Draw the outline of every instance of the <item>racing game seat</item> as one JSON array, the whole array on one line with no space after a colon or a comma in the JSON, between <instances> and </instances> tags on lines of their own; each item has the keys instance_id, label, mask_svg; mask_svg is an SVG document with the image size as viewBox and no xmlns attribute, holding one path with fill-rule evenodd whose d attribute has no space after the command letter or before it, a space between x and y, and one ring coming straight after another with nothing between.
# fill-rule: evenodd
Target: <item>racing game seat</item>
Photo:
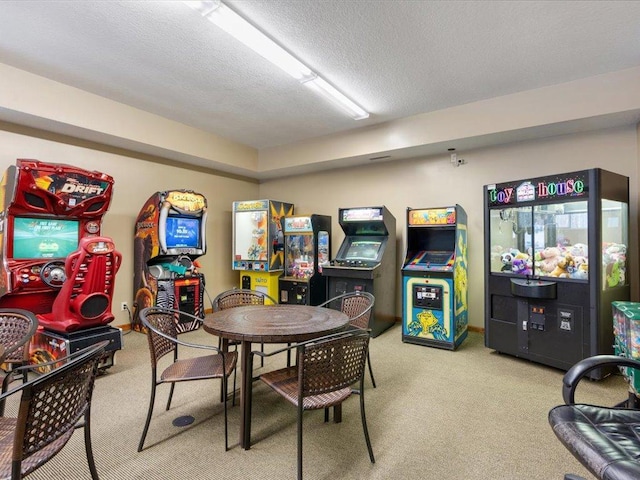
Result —
<instances>
[{"instance_id":1,"label":"racing game seat","mask_svg":"<svg viewBox=\"0 0 640 480\"><path fill-rule=\"evenodd\" d=\"M53 303L51 313L47 313L38 315L39 324L48 330L65 333L106 325L114 319L111 309L116 274L120 266L122 256L115 248L113 241L107 237L94 236L82 238L76 251L70 254L64 263L64 280L57 296Z\"/></svg>"}]
</instances>

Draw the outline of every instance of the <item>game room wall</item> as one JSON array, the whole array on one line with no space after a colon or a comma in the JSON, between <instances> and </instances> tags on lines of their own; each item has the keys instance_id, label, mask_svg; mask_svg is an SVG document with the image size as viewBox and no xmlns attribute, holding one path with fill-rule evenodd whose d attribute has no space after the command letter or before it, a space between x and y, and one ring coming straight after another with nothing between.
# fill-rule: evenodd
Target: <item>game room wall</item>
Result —
<instances>
[{"instance_id":1,"label":"game room wall","mask_svg":"<svg viewBox=\"0 0 640 480\"><path fill-rule=\"evenodd\" d=\"M131 302L132 280L132 253L133 223L142 203L155 191L172 188L188 188L203 194L208 200L210 212L207 225L209 251L201 259L209 293L237 285L237 273L230 269L231 235L231 203L240 199L271 198L295 203L297 213L315 213L331 215L333 223L333 254L337 253L343 234L337 222L337 210L341 207L385 204L397 218L398 282L404 254L405 207L437 207L458 203L464 207L469 217L470 301L470 326L483 328L483 254L482 186L489 183L597 167L608 169L629 176L631 189L629 258L633 297L637 300L638 274L638 128L630 126L581 134L568 135L460 152L467 164L457 167L451 167L448 154L398 162L372 163L365 167L329 170L313 174L268 181L261 184L167 165L0 130L0 169L3 173L18 157L70 164L111 174L115 179L114 196L111 207L104 218L103 233L112 238L126 260L118 275L114 300ZM117 326L126 323L126 314L115 310ZM400 317L400 295L397 295L397 312Z\"/></svg>"},{"instance_id":2,"label":"game room wall","mask_svg":"<svg viewBox=\"0 0 640 480\"><path fill-rule=\"evenodd\" d=\"M133 251L134 223L141 207L154 192L169 189L188 189L203 194L207 199L209 211L207 221L207 253L199 259L206 282L206 289L212 296L237 284L238 274L231 270L231 203L240 198L250 199L259 197L258 182L230 178L124 156L0 130L0 176L19 158L30 158L47 162L68 164L89 170L96 170L114 176L114 192L110 207L103 219L102 234L112 238L117 248L123 255L122 265L116 277L113 312L115 316L114 325L119 326L128 324L128 315L120 310L120 302L125 301L132 306L133 276ZM205 295L205 308L209 308L208 301Z\"/></svg>"},{"instance_id":3,"label":"game room wall","mask_svg":"<svg viewBox=\"0 0 640 480\"><path fill-rule=\"evenodd\" d=\"M260 184L260 197L276 199L295 203L296 213L314 213L332 216L332 257L336 254L344 236L337 219L338 208L385 205L396 218L397 252L397 287L400 292L400 268L405 255L406 208L442 207L459 203L468 213L469 283L469 325L476 328L484 328L484 274L483 185L492 183L600 167L630 177L630 238L629 253L632 297L638 301L638 231L639 165L638 126L629 126L578 134L566 135L460 152L459 156L465 159L465 164L455 168L451 165L448 153L439 156L394 162L372 163L368 166L330 170L318 173L266 181ZM397 293L397 318L401 316L401 295Z\"/></svg>"}]
</instances>

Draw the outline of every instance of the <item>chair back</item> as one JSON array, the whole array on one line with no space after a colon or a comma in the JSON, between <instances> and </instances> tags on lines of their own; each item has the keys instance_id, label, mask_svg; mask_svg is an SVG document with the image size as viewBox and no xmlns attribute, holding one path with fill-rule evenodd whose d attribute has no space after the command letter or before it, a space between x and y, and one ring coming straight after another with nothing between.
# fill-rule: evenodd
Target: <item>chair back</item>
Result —
<instances>
[{"instance_id":1,"label":"chair back","mask_svg":"<svg viewBox=\"0 0 640 480\"><path fill-rule=\"evenodd\" d=\"M0 311L0 344L4 349L4 354L2 357L2 362L15 363L26 363L29 357L29 344L38 327L38 321L35 315L31 312L19 309L2 308Z\"/></svg>"},{"instance_id":2,"label":"chair back","mask_svg":"<svg viewBox=\"0 0 640 480\"><path fill-rule=\"evenodd\" d=\"M345 293L337 296L320 305L321 306L334 309L339 310L346 314L349 318L349 324L354 327L362 329L368 329L375 298L371 293L362 291L354 291Z\"/></svg>"},{"instance_id":3,"label":"chair back","mask_svg":"<svg viewBox=\"0 0 640 480\"><path fill-rule=\"evenodd\" d=\"M107 237L84 237L80 240L77 250L69 255L65 261L65 274L66 278L52 306L52 312L48 314L40 314L39 319L41 324L47 329L62 333L106 325L115 319L112 310L112 301L115 284L115 276L120 266L122 256L115 248L113 241Z\"/></svg>"},{"instance_id":4,"label":"chair back","mask_svg":"<svg viewBox=\"0 0 640 480\"><path fill-rule=\"evenodd\" d=\"M213 311L218 311L241 306L252 305L262 305L271 303L277 305L277 301L264 292L247 289L234 289L236 288L222 292L213 299L212 304Z\"/></svg>"},{"instance_id":5,"label":"chair back","mask_svg":"<svg viewBox=\"0 0 640 480\"><path fill-rule=\"evenodd\" d=\"M89 412L95 379L98 372L98 366L103 357L108 341L103 341L71 355L64 364L16 388L22 392L17 419L12 458L12 466L14 478L20 478L21 465L26 459L47 447L56 451L62 448L83 416ZM25 474L38 467L41 463L31 461L32 467L21 474ZM53 456L50 451L46 459Z\"/></svg>"},{"instance_id":6,"label":"chair back","mask_svg":"<svg viewBox=\"0 0 640 480\"><path fill-rule=\"evenodd\" d=\"M147 339L148 339L152 367L155 369L159 360L166 355L177 350L177 343L173 340L177 339L178 334L176 325L177 311L171 310L156 306L144 308L140 313L140 318L142 323L146 328Z\"/></svg>"},{"instance_id":7,"label":"chair back","mask_svg":"<svg viewBox=\"0 0 640 480\"><path fill-rule=\"evenodd\" d=\"M330 336L317 341L307 342L298 346L298 362L301 379L299 383L299 394L303 397L333 392L350 386L359 381L363 378L366 362L370 336L369 332L365 330L354 330L347 332Z\"/></svg>"}]
</instances>

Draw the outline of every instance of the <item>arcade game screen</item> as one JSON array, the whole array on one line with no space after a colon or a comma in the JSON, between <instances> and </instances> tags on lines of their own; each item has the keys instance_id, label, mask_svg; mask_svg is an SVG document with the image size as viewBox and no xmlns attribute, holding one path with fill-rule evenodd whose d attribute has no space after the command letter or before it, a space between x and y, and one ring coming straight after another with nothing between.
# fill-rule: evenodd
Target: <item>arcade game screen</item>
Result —
<instances>
[{"instance_id":1,"label":"arcade game screen","mask_svg":"<svg viewBox=\"0 0 640 480\"><path fill-rule=\"evenodd\" d=\"M76 250L78 246L79 224L77 220L41 218L15 217L13 227L13 259L31 259L64 258Z\"/></svg>"},{"instance_id":2,"label":"arcade game screen","mask_svg":"<svg viewBox=\"0 0 640 480\"><path fill-rule=\"evenodd\" d=\"M169 216L166 220L166 244L167 248L200 248L200 219L196 218L185 217Z\"/></svg>"},{"instance_id":3,"label":"arcade game screen","mask_svg":"<svg viewBox=\"0 0 640 480\"><path fill-rule=\"evenodd\" d=\"M350 260L376 260L382 243L381 241L363 241L352 241L345 255L345 259Z\"/></svg>"},{"instance_id":4,"label":"arcade game screen","mask_svg":"<svg viewBox=\"0 0 640 480\"><path fill-rule=\"evenodd\" d=\"M431 264L442 265L447 264L452 258L454 251L421 251L409 262L412 264L420 265L418 264L427 265Z\"/></svg>"}]
</instances>

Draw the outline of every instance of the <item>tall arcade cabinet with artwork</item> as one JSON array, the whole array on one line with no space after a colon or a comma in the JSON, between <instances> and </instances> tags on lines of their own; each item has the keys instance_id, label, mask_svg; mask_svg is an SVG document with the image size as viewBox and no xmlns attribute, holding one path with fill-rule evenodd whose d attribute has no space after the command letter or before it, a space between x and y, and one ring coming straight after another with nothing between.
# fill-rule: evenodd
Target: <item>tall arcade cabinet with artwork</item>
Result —
<instances>
[{"instance_id":1,"label":"tall arcade cabinet with artwork","mask_svg":"<svg viewBox=\"0 0 640 480\"><path fill-rule=\"evenodd\" d=\"M467 335L468 320L467 259L467 214L459 204L451 207L422 209L407 209L407 252L402 270L403 342L431 346L453 350L463 342Z\"/></svg>"},{"instance_id":2,"label":"tall arcade cabinet with artwork","mask_svg":"<svg viewBox=\"0 0 640 480\"><path fill-rule=\"evenodd\" d=\"M283 272L284 260L284 236L281 221L284 216L291 216L294 212L294 204L271 200L233 201L233 250L232 269L240 271L240 287L244 289L260 290L276 300L279 295L279 279Z\"/></svg>"},{"instance_id":3,"label":"tall arcade cabinet with artwork","mask_svg":"<svg viewBox=\"0 0 640 480\"><path fill-rule=\"evenodd\" d=\"M206 235L207 201L203 195L189 190L169 190L154 193L145 203L138 214L135 225L134 250L134 296L133 329L140 331L144 330L138 314L143 308L154 305L178 310L204 319L204 275L199 270L198 258L206 253ZM185 332L198 329L202 322L185 315L176 319L177 332Z\"/></svg>"},{"instance_id":4,"label":"tall arcade cabinet with artwork","mask_svg":"<svg viewBox=\"0 0 640 480\"><path fill-rule=\"evenodd\" d=\"M611 302L618 300L628 300L630 296L626 254L629 238L628 225L629 181L627 177L600 169L589 170L488 185L484 189L485 216L485 345L494 350L566 370L578 361L592 355L613 353L614 340ZM596 371L591 378L600 379L604 372Z\"/></svg>"}]
</instances>

